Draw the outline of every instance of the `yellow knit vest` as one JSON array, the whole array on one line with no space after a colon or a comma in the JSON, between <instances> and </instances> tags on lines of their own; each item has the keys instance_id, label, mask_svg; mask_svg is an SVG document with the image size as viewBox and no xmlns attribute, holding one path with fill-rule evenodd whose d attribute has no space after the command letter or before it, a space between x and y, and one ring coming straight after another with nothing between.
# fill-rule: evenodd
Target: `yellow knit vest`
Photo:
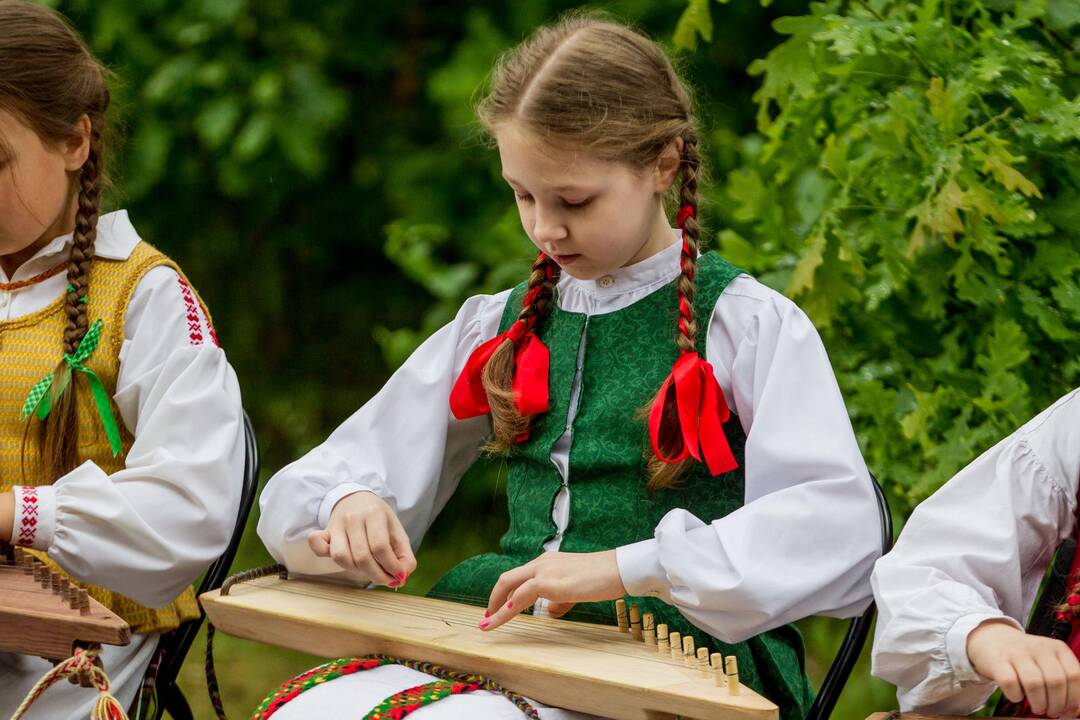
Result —
<instances>
[{"instance_id":1,"label":"yellow knit vest","mask_svg":"<svg viewBox=\"0 0 1080 720\"><path fill-rule=\"evenodd\" d=\"M37 420L31 417L30 433L25 433L28 423L21 418L21 409L28 393L36 382L55 369L62 356L62 338L65 325L64 300L62 296L40 311L9 321L0 321L0 491L8 491L15 485L50 485L54 479L41 477L39 470ZM126 311L135 287L146 272L157 266L166 265L184 275L171 260L145 242L140 242L127 260L120 261L97 257L90 265L88 292L88 321L103 319L104 327L97 349L85 364L98 375L110 397L115 393ZM85 376L74 372L68 393L77 387L77 409L79 421L79 463L91 460L110 475L124 468L126 454L134 441L113 402L112 409L120 430L124 449L118 457L113 456ZM173 601L161 608L148 608L123 595L104 588L84 583L76 583L88 590L90 595L124 619L136 633L162 632L174 629L182 622L200 616L193 592L190 587ZM29 551L55 569L64 572L41 551ZM26 439L26 451L23 455L24 432Z\"/></svg>"}]
</instances>

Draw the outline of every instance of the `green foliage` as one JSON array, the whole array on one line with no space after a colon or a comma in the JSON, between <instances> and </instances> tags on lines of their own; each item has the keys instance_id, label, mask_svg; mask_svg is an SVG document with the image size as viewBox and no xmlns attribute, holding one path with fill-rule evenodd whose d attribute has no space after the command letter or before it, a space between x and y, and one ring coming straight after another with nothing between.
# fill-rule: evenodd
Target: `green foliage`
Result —
<instances>
[{"instance_id":1,"label":"green foliage","mask_svg":"<svg viewBox=\"0 0 1080 720\"><path fill-rule=\"evenodd\" d=\"M739 141L739 166L730 170L725 190L714 194L721 249L799 302L819 327L830 350L868 463L889 485L903 513L985 449L1080 382L1080 283L1080 68L1074 30L1080 20L1075 3L1019 0L923 0L915 3L830 0L811 4L807 15L779 18L773 27L787 38L748 69L763 81L755 94L758 132Z\"/></svg>"},{"instance_id":2,"label":"green foliage","mask_svg":"<svg viewBox=\"0 0 1080 720\"><path fill-rule=\"evenodd\" d=\"M711 42L713 30L710 8L710 0L689 0L689 7L682 13L674 32L673 39L676 45L695 50L697 46L697 39L699 35L705 42Z\"/></svg>"},{"instance_id":3,"label":"green foliage","mask_svg":"<svg viewBox=\"0 0 1080 720\"><path fill-rule=\"evenodd\" d=\"M425 83L449 91L476 80L450 70L431 81L430 68L444 65L465 29L462 20L472 3L375 3L220 0L68 0L52 3L69 17L119 79L113 84L114 117L125 126L127 140L116 167L118 193L109 204L127 206L141 235L179 260L214 312L221 340L238 372L248 406L265 448L267 467L276 469L316 443L378 387L389 370L381 347L370 340L380 323L397 327L416 323L430 287L444 293L463 279L455 274L398 273L384 253L385 227L404 214L456 217L466 194L419 191L433 176L449 187L457 183L456 169L431 148L431 138L443 133ZM414 234L406 234L399 259L407 258ZM473 176L474 168L461 167L462 177ZM495 33L496 48L506 42Z\"/></svg>"},{"instance_id":4,"label":"green foliage","mask_svg":"<svg viewBox=\"0 0 1080 720\"><path fill-rule=\"evenodd\" d=\"M425 87L442 129L431 145L394 164L389 177L391 203L401 210L399 217L386 226L388 257L412 280L426 289L430 305L418 327L382 326L375 332L389 365L396 366L426 337L451 318L468 294L498 292L524 279L535 252L522 230L510 190L502 180L496 152L483 135L472 108L498 55L542 23L552 21L564 8L557 2L538 0L509 15L493 7L474 8L464 16L464 35L444 64L433 71ZM680 60L705 93L725 97L725 103L703 113L714 123L710 133L719 134L734 123L746 123L753 115L748 91L732 93L730 87L744 81L743 67L757 48L774 39L762 10L752 3L721 4L723 25L714 33L717 44ZM610 12L635 22L661 39L670 34L682 0L639 0L611 4ZM711 40L714 36L708 5L695 4L690 11L703 13L703 18L682 16L674 30L676 36L698 33Z\"/></svg>"},{"instance_id":5,"label":"green foliage","mask_svg":"<svg viewBox=\"0 0 1080 720\"><path fill-rule=\"evenodd\" d=\"M1074 0L856 0L749 2L622 0L606 7L682 49L677 62L696 88L712 176L704 216L726 256L797 299L823 331L867 459L905 509L982 450L1074 384L1080 374L1076 335L1080 314L1077 61L1074 43L1080 8ZM117 166L119 197L146 238L177 258L210 304L259 433L266 474L318 443L380 385L390 371L472 293L498 291L524 278L532 255L493 153L477 130L471 104L498 53L572 5L568 0L372 3L227 0L48 0L68 15L120 78L113 95L129 139ZM498 468L480 468L466 479L422 551L433 577L461 553L489 546L498 532ZM270 670L254 649L235 673L259 696L288 673ZM808 624L812 668L828 663L837 629ZM887 707L889 693L878 685L851 717ZM266 556L249 530L241 566L259 564ZM196 652L187 672L198 678Z\"/></svg>"}]
</instances>

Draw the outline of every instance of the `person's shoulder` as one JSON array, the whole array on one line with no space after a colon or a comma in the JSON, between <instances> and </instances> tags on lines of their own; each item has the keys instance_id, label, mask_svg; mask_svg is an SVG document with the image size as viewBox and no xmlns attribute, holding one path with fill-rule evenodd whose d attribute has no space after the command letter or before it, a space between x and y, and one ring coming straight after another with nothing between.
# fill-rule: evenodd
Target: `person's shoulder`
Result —
<instances>
[{"instance_id":1,"label":"person's shoulder","mask_svg":"<svg viewBox=\"0 0 1080 720\"><path fill-rule=\"evenodd\" d=\"M494 317L497 324L497 318L501 317L515 288L509 288L492 294L486 293L476 294L468 297L462 304L457 313L457 319L467 321L472 320L481 322Z\"/></svg>"},{"instance_id":2,"label":"person's shoulder","mask_svg":"<svg viewBox=\"0 0 1080 720\"><path fill-rule=\"evenodd\" d=\"M760 330L770 328L775 332L792 318L809 323L809 319L798 305L788 297L768 286L746 272L741 272L732 279L717 299L714 316L723 318L726 322L747 327L753 326Z\"/></svg>"},{"instance_id":3,"label":"person's shoulder","mask_svg":"<svg viewBox=\"0 0 1080 720\"><path fill-rule=\"evenodd\" d=\"M1013 436L1014 440L1024 443L1033 451L1041 464L1066 492L1073 494L1080 479L1080 387L1063 396L1022 426Z\"/></svg>"},{"instance_id":4,"label":"person's shoulder","mask_svg":"<svg viewBox=\"0 0 1080 720\"><path fill-rule=\"evenodd\" d=\"M508 288L492 293L478 293L470 296L462 303L462 307L486 308L493 307L500 307L504 306L516 288Z\"/></svg>"},{"instance_id":5,"label":"person's shoulder","mask_svg":"<svg viewBox=\"0 0 1080 720\"><path fill-rule=\"evenodd\" d=\"M96 238L94 242L94 253L96 257L108 260L115 260L119 261L128 260L139 246L142 240L131 221L126 210L121 209L100 216L97 221L96 228Z\"/></svg>"},{"instance_id":6,"label":"person's shoulder","mask_svg":"<svg viewBox=\"0 0 1080 720\"><path fill-rule=\"evenodd\" d=\"M1019 429L1017 434L1026 438L1037 438L1062 433L1080 438L1080 388L1076 388L1063 396L1026 423ZM1080 455L1080 446L1076 451Z\"/></svg>"}]
</instances>

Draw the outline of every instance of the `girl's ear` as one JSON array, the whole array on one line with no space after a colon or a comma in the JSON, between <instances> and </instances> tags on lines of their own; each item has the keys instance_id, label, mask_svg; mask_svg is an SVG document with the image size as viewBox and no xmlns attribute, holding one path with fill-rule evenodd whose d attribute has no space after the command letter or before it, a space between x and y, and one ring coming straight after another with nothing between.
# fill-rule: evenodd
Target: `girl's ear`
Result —
<instances>
[{"instance_id":1,"label":"girl's ear","mask_svg":"<svg viewBox=\"0 0 1080 720\"><path fill-rule=\"evenodd\" d=\"M69 138L62 142L60 150L65 160L65 170L69 172L75 172L81 169L88 157L90 149L92 128L90 119L87 114L83 114L76 123Z\"/></svg>"},{"instance_id":2,"label":"girl's ear","mask_svg":"<svg viewBox=\"0 0 1080 720\"><path fill-rule=\"evenodd\" d=\"M682 155L684 144L682 137L676 137L661 152L657 160L654 172L654 191L658 194L662 194L671 188L678 176L682 161Z\"/></svg>"}]
</instances>

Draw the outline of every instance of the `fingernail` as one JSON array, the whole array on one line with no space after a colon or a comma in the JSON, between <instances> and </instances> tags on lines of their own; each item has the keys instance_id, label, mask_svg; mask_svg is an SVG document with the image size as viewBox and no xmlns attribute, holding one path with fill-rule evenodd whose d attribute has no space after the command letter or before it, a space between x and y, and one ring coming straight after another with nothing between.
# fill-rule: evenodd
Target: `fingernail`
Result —
<instances>
[{"instance_id":1,"label":"fingernail","mask_svg":"<svg viewBox=\"0 0 1080 720\"><path fill-rule=\"evenodd\" d=\"M398 581L399 582L403 584L406 580L407 578L407 574L403 572L395 576Z\"/></svg>"},{"instance_id":2,"label":"fingernail","mask_svg":"<svg viewBox=\"0 0 1080 720\"><path fill-rule=\"evenodd\" d=\"M395 579L387 583L388 587L395 588L399 586L401 584L399 580Z\"/></svg>"},{"instance_id":3,"label":"fingernail","mask_svg":"<svg viewBox=\"0 0 1080 720\"><path fill-rule=\"evenodd\" d=\"M507 602L507 608L509 609L513 609L513 604L512 600Z\"/></svg>"},{"instance_id":4,"label":"fingernail","mask_svg":"<svg viewBox=\"0 0 1080 720\"><path fill-rule=\"evenodd\" d=\"M485 618L489 618L491 614L489 610L485 610L484 612L484 616Z\"/></svg>"},{"instance_id":5,"label":"fingernail","mask_svg":"<svg viewBox=\"0 0 1080 720\"><path fill-rule=\"evenodd\" d=\"M490 621L488 619L484 619L479 624L480 629L485 629L490 625Z\"/></svg>"}]
</instances>

